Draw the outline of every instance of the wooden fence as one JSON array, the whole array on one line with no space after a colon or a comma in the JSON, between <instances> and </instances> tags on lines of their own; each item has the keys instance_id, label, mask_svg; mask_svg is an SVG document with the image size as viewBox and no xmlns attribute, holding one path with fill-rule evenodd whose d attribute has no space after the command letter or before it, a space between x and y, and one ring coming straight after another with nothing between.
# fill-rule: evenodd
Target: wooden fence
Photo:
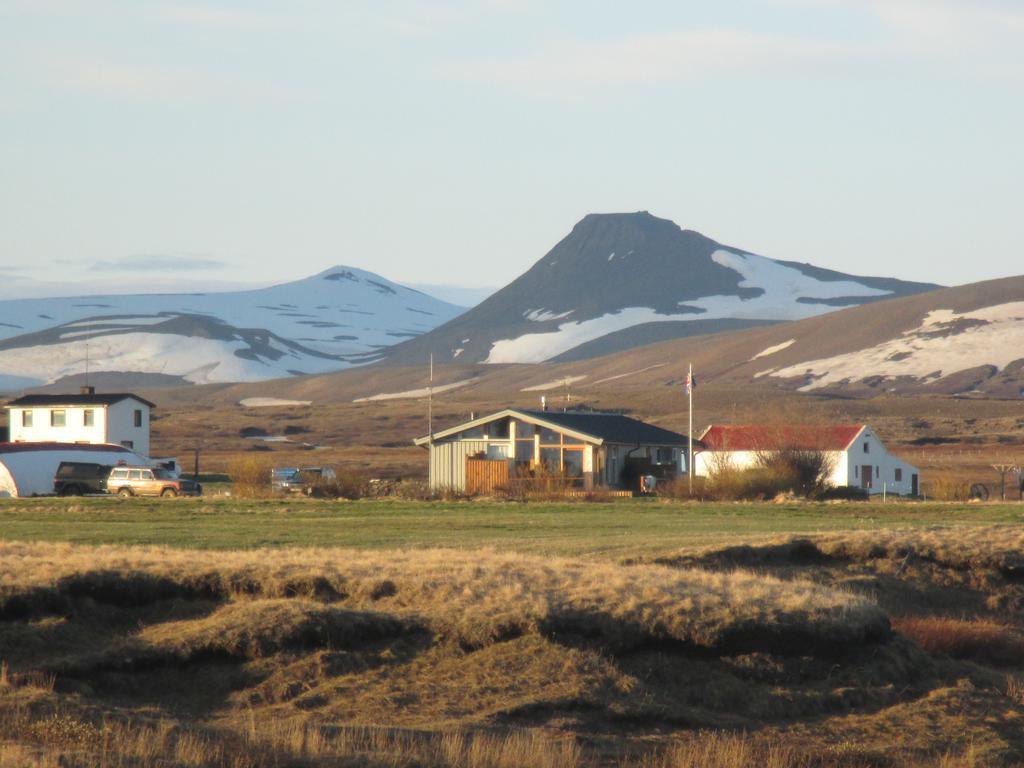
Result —
<instances>
[{"instance_id":1,"label":"wooden fence","mask_svg":"<svg viewBox=\"0 0 1024 768\"><path fill-rule=\"evenodd\" d=\"M496 460L481 459L466 457L466 493L470 494L481 493L488 494L492 493L498 488L507 486L509 482L509 460Z\"/></svg>"}]
</instances>

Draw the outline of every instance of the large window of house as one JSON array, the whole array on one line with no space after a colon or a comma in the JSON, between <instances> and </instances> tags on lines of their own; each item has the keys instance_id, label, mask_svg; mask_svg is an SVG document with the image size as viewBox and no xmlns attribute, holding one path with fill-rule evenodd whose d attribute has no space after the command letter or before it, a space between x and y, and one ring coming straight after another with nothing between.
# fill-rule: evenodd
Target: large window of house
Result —
<instances>
[{"instance_id":1,"label":"large window of house","mask_svg":"<svg viewBox=\"0 0 1024 768\"><path fill-rule=\"evenodd\" d=\"M572 478L581 478L583 475L583 450L581 446L580 448L564 448L562 454L563 470L566 476Z\"/></svg>"},{"instance_id":2,"label":"large window of house","mask_svg":"<svg viewBox=\"0 0 1024 768\"><path fill-rule=\"evenodd\" d=\"M22 427L33 427L33 410L23 410L22 413Z\"/></svg>"},{"instance_id":3,"label":"large window of house","mask_svg":"<svg viewBox=\"0 0 1024 768\"><path fill-rule=\"evenodd\" d=\"M575 478L581 478L583 474L583 452L585 448L584 444L553 430L546 428L540 428L540 461L549 471L563 473L568 477Z\"/></svg>"},{"instance_id":4,"label":"large window of house","mask_svg":"<svg viewBox=\"0 0 1024 768\"><path fill-rule=\"evenodd\" d=\"M134 412L134 427L142 427L142 420L143 422L142 414L142 410L137 408Z\"/></svg>"},{"instance_id":5,"label":"large window of house","mask_svg":"<svg viewBox=\"0 0 1024 768\"><path fill-rule=\"evenodd\" d=\"M62 409L54 409L50 411L50 423L51 427L62 427L66 426L66 411Z\"/></svg>"},{"instance_id":6,"label":"large window of house","mask_svg":"<svg viewBox=\"0 0 1024 768\"><path fill-rule=\"evenodd\" d=\"M91 427L95 425L94 414L94 409L83 409L83 426L87 427Z\"/></svg>"},{"instance_id":7,"label":"large window of house","mask_svg":"<svg viewBox=\"0 0 1024 768\"><path fill-rule=\"evenodd\" d=\"M663 448L665 447L656 449L655 463L660 464L674 464L674 450L671 448Z\"/></svg>"}]
</instances>

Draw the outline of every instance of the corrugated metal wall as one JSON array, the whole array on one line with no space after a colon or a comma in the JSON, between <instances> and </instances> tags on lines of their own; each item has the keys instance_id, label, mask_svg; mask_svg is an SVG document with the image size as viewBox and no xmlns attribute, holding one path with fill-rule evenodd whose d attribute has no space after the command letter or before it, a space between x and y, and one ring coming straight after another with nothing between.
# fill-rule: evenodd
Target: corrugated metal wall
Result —
<instances>
[{"instance_id":1,"label":"corrugated metal wall","mask_svg":"<svg viewBox=\"0 0 1024 768\"><path fill-rule=\"evenodd\" d=\"M431 448L432 454L429 483L432 489L448 489L464 492L466 488L466 457L482 452L486 452L488 443L485 439L478 441L458 441L434 443Z\"/></svg>"}]
</instances>

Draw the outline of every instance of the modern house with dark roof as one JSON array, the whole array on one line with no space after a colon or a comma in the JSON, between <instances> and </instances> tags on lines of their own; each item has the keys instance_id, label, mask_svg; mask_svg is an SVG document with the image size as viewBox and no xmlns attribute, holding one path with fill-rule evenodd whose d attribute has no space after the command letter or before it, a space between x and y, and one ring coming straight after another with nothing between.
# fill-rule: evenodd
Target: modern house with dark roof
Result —
<instances>
[{"instance_id":1,"label":"modern house with dark roof","mask_svg":"<svg viewBox=\"0 0 1024 768\"><path fill-rule=\"evenodd\" d=\"M23 396L7 404L10 443L116 444L148 457L150 448L150 411L155 405L149 401L131 393L111 393L97 394L92 387L82 387L78 394L40 394Z\"/></svg>"},{"instance_id":2,"label":"modern house with dark roof","mask_svg":"<svg viewBox=\"0 0 1024 768\"><path fill-rule=\"evenodd\" d=\"M889 493L916 496L920 490L920 474L918 468L892 455L871 428L865 424L810 425L783 424L779 425L750 424L739 425L718 424L709 426L699 438L700 450L695 449L694 466L695 476L705 476L723 468L745 469L756 465L761 457L779 450L813 451L825 454L830 463L829 483L834 486L860 487L870 494Z\"/></svg>"},{"instance_id":3,"label":"modern house with dark roof","mask_svg":"<svg viewBox=\"0 0 1024 768\"><path fill-rule=\"evenodd\" d=\"M686 436L620 414L576 411L557 412L510 408L418 438L413 443L430 451L429 487L469 492L488 489L498 483L493 478L526 476L539 470L564 476L570 484L583 488L605 487L635 489L638 477L644 475L671 477L686 470ZM483 474L493 479L481 485L475 478L481 466L488 470Z\"/></svg>"}]
</instances>

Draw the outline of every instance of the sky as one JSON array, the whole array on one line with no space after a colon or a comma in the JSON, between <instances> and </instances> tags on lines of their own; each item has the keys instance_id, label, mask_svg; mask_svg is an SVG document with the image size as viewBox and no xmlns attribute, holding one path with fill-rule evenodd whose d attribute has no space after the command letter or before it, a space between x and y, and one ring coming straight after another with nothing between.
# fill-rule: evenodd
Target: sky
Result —
<instances>
[{"instance_id":1,"label":"sky","mask_svg":"<svg viewBox=\"0 0 1024 768\"><path fill-rule=\"evenodd\" d=\"M645 210L749 252L851 272L955 284L1022 273L1021 180L1024 176L1024 3L998 0L670 0L619 2L560 0L223 0L0 0L0 298L148 290L206 290L285 282L344 263L408 284L500 287L526 270L588 213Z\"/></svg>"}]
</instances>

